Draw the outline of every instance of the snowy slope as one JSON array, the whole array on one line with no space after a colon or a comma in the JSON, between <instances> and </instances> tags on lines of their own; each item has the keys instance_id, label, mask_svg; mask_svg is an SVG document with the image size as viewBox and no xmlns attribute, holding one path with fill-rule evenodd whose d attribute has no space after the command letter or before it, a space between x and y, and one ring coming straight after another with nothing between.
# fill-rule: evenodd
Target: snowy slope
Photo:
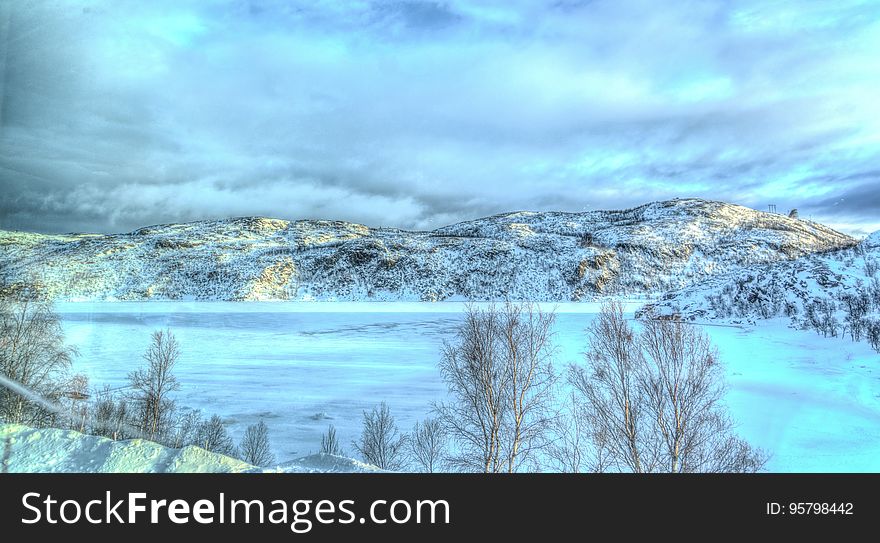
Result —
<instances>
[{"instance_id":1,"label":"snowy slope","mask_svg":"<svg viewBox=\"0 0 880 543\"><path fill-rule=\"evenodd\" d=\"M0 296L14 296L25 291L60 300L389 300L434 301L450 299L488 300L508 297L541 301L576 301L603 294L649 294L690 285L702 279L752 264L778 261L852 244L854 240L819 224L718 202L687 199L652 203L629 210L580 213L516 212L448 226L429 232L412 232L333 221L291 221L262 218L245 218L148 227L120 235L46 235L0 231Z\"/></svg>"},{"instance_id":2,"label":"snowy slope","mask_svg":"<svg viewBox=\"0 0 880 543\"><path fill-rule=\"evenodd\" d=\"M20 425L0 424L0 458L6 458L6 472L18 472L155 473L172 472L177 473L236 472L360 472L377 471L377 468L346 458L320 454L308 456L272 469L258 468L239 460L191 446L180 449L171 449L149 441L137 439L122 441L114 441L101 437L86 435L74 431L55 429L36 429Z\"/></svg>"},{"instance_id":3,"label":"snowy slope","mask_svg":"<svg viewBox=\"0 0 880 543\"><path fill-rule=\"evenodd\" d=\"M741 322L749 322L781 316L789 317L793 325L806 329L813 329L827 336L847 336L854 340L867 339L875 348L880 346L880 337L872 337L872 330L880 330L880 237L875 233L857 246L827 253L810 255L795 260L749 267L710 278L699 284L667 294L663 299L645 309L661 315L677 315L684 319Z\"/></svg>"}]
</instances>

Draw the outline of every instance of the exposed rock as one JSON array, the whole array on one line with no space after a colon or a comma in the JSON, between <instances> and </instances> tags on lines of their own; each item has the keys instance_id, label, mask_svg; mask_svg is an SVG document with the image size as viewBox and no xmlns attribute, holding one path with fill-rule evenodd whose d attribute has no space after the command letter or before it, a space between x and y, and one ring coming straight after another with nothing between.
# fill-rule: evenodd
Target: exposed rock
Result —
<instances>
[{"instance_id":1,"label":"exposed rock","mask_svg":"<svg viewBox=\"0 0 880 543\"><path fill-rule=\"evenodd\" d=\"M541 301L570 301L601 294L650 294L687 286L742 267L791 259L855 244L853 239L819 224L718 202L682 199L648 204L628 210L575 213L549 212L514 212L448 226L429 232L411 232L336 221L291 221L263 218L243 218L145 227L128 234L108 235L85 234L49 235L0 231L0 296L35 295L63 300L199 299L204 300L442 300L452 297L475 300L514 298Z\"/></svg>"}]
</instances>

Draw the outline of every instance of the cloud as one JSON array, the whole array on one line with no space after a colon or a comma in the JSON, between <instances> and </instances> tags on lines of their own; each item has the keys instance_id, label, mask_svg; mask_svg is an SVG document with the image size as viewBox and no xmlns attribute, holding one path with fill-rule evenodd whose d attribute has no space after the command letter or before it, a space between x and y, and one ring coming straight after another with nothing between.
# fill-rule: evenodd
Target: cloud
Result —
<instances>
[{"instance_id":1,"label":"cloud","mask_svg":"<svg viewBox=\"0 0 880 543\"><path fill-rule=\"evenodd\" d=\"M255 214L290 218L321 217L408 228L433 228L449 222L515 209L577 210L629 206L660 198L701 195L763 208L769 203L809 210L815 219L837 221L852 231L868 228L880 212L880 202L863 194L870 190L872 165L880 158L880 112L874 98L880 86L878 6L869 2L683 2L661 6L648 0L542 1L323 1L93 1L82 4L18 3L3 7L7 30L0 37L3 88L0 104L0 227L41 231L125 231L147 224Z\"/></svg>"}]
</instances>

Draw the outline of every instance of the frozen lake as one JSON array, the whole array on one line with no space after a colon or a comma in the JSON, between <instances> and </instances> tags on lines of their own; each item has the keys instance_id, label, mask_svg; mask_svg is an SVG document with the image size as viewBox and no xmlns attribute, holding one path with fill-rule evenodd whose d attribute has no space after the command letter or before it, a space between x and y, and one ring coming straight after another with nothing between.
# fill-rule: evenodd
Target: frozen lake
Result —
<instances>
[{"instance_id":1,"label":"frozen lake","mask_svg":"<svg viewBox=\"0 0 880 543\"><path fill-rule=\"evenodd\" d=\"M152 331L169 327L181 343L181 357L175 370L182 387L178 399L182 405L222 416L237 441L247 425L262 418L267 423L278 461L285 461L316 451L328 423L336 426L346 450L359 431L362 411L386 400L403 431L428 413L432 401L444 398L445 390L436 367L443 339L451 338L464 306L458 303L338 303L112 302L58 304L69 342L80 350L74 369L89 376L92 385L124 386L128 372L140 365ZM757 328L705 327L719 348L726 366L730 391L727 399L743 437L774 454L768 468L772 471L880 471L880 357L867 346L788 329L783 321L771 321ZM558 304L557 308L557 368L582 361L582 353L587 347L583 331L599 309L596 304Z\"/></svg>"}]
</instances>

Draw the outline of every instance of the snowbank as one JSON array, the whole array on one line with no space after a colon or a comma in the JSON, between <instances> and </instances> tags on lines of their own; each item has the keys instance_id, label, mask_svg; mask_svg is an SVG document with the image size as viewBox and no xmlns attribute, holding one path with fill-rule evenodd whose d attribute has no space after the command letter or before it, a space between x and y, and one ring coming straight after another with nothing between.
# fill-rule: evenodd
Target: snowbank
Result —
<instances>
[{"instance_id":1,"label":"snowbank","mask_svg":"<svg viewBox=\"0 0 880 543\"><path fill-rule=\"evenodd\" d=\"M286 472L329 472L341 473L364 472L375 472L382 471L375 466L363 463L349 458L322 453L318 453L295 460L281 464L277 469Z\"/></svg>"},{"instance_id":2,"label":"snowbank","mask_svg":"<svg viewBox=\"0 0 880 543\"><path fill-rule=\"evenodd\" d=\"M138 439L122 441L114 441L102 437L85 435L78 432L51 428L37 429L19 425L0 425L0 450L9 447L7 469L11 472L74 472L107 473L120 472L143 473L180 472L192 473L205 472L244 472L257 470L253 465L225 456L212 453L197 447L188 447L181 449L171 449L150 441Z\"/></svg>"},{"instance_id":3,"label":"snowbank","mask_svg":"<svg viewBox=\"0 0 880 543\"><path fill-rule=\"evenodd\" d=\"M75 431L50 428L38 429L12 424L0 425L0 458L6 459L4 469L9 472L33 473L42 472L127 473L231 473L254 472L362 472L377 471L377 468L346 458L318 454L305 457L275 468L263 469L230 457L210 452L198 447L191 446L180 449L168 448L153 442L139 439L120 441L113 441L102 437L85 435Z\"/></svg>"}]
</instances>

